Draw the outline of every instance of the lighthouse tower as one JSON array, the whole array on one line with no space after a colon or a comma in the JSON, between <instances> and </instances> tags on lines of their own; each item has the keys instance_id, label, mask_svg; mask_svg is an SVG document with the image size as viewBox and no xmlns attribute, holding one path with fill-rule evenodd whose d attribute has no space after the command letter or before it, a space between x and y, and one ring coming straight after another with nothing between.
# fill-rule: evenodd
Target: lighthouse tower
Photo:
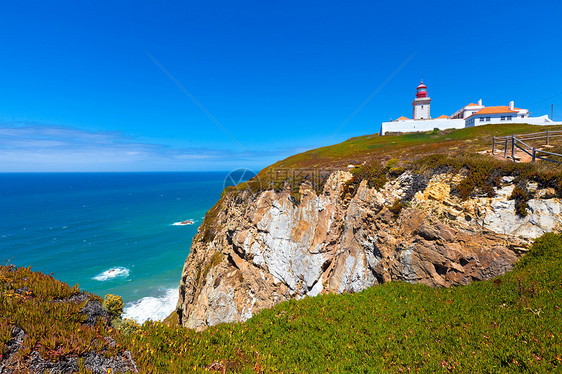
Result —
<instances>
[{"instance_id":1,"label":"lighthouse tower","mask_svg":"<svg viewBox=\"0 0 562 374\"><path fill-rule=\"evenodd\" d=\"M431 98L427 96L427 86L423 84L423 80L417 88L416 98L414 100L412 104L413 106L413 119L415 120L426 119L430 119L430 106Z\"/></svg>"}]
</instances>

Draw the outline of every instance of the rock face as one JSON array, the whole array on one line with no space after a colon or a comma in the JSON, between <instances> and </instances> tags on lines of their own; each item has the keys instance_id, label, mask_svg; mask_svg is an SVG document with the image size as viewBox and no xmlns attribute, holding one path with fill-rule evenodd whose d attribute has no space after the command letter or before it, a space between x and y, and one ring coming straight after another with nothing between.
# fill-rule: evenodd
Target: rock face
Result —
<instances>
[{"instance_id":1,"label":"rock face","mask_svg":"<svg viewBox=\"0 0 562 374\"><path fill-rule=\"evenodd\" d=\"M547 231L559 230L562 226L561 202L548 191L536 191L535 195L541 198L528 201L528 215L523 218L515 214L514 201L509 200L514 179L504 178L495 198L480 197L463 201L450 192L465 177L461 174L438 174L429 179L406 172L377 191L362 181L353 196L341 194L345 184L353 175L340 171L330 175L320 195L307 183L300 186L301 200L296 204L288 191L266 191L252 198L249 192L225 195L215 208L213 216L207 216L194 240L182 273L177 313L181 324L187 327L201 329L223 322L244 321L262 309L269 308L282 301L329 292L356 292L384 282L401 281L448 287L490 278L508 271L534 238ZM398 213L389 207L398 199L404 199L410 203ZM204 235L211 223L214 235Z\"/></svg>"}]
</instances>

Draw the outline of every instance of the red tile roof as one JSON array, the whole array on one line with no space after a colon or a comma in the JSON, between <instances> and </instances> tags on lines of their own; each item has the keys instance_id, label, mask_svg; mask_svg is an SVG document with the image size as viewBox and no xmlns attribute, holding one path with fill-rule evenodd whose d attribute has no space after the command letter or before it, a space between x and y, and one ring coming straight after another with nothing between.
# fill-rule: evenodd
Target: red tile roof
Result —
<instances>
[{"instance_id":1,"label":"red tile roof","mask_svg":"<svg viewBox=\"0 0 562 374\"><path fill-rule=\"evenodd\" d=\"M437 117L437 119L448 118L450 117L446 115L439 115L441 116Z\"/></svg>"},{"instance_id":2,"label":"red tile roof","mask_svg":"<svg viewBox=\"0 0 562 374\"><path fill-rule=\"evenodd\" d=\"M411 120L409 118L402 116L398 118L397 117L396 121L403 120Z\"/></svg>"},{"instance_id":3,"label":"red tile roof","mask_svg":"<svg viewBox=\"0 0 562 374\"><path fill-rule=\"evenodd\" d=\"M495 114L514 113L518 113L517 111L509 109L509 107L507 106L489 106L491 107L486 107L471 115L470 117L477 115L490 114Z\"/></svg>"}]
</instances>

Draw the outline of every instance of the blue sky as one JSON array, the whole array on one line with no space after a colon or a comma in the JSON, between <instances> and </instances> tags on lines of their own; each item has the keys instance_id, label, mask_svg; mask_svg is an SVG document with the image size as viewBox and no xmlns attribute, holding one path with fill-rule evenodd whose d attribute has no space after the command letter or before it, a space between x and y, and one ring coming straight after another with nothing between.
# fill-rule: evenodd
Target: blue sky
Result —
<instances>
[{"instance_id":1,"label":"blue sky","mask_svg":"<svg viewBox=\"0 0 562 374\"><path fill-rule=\"evenodd\" d=\"M532 115L550 114L550 103L554 104L554 119L562 119L562 56L559 24L562 6L559 2L458 2L414 1L391 2L293 1L275 2L253 1L122 1L31 1L3 2L0 6L0 166L0 171L141 171L228 170L244 167L256 170L292 154L380 130L380 122L403 115L411 117L411 102L422 78L432 99L432 116L450 114L462 106L482 98L485 105L505 105L513 99L518 107L530 108Z\"/></svg>"}]
</instances>

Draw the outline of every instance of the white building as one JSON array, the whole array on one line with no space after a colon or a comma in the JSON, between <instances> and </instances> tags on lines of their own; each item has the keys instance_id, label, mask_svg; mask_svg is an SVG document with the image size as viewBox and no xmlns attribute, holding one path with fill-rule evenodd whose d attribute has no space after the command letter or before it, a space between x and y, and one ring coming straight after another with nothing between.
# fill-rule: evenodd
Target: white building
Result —
<instances>
[{"instance_id":1,"label":"white building","mask_svg":"<svg viewBox=\"0 0 562 374\"><path fill-rule=\"evenodd\" d=\"M384 135L388 132L418 132L449 129L457 129L481 125L491 124L514 123L525 123L535 125L545 125L562 124L558 122L554 122L546 115L539 117L529 117L529 111L526 109L515 108L512 100L508 106L495 106L487 107L483 105L482 100L479 100L477 104L471 103L458 110L450 116L442 115L436 118L431 118L430 113L430 107L431 99L427 94L427 86L422 83L417 88L416 97L412 103L413 109L413 120L402 116L393 121L382 123L380 135Z\"/></svg>"},{"instance_id":2,"label":"white building","mask_svg":"<svg viewBox=\"0 0 562 374\"><path fill-rule=\"evenodd\" d=\"M423 80L417 88L416 98L414 100L412 104L413 108L413 119L416 120L430 119L430 106L431 98L427 96L427 86L423 85Z\"/></svg>"},{"instance_id":3,"label":"white building","mask_svg":"<svg viewBox=\"0 0 562 374\"><path fill-rule=\"evenodd\" d=\"M452 115L449 117L452 119L464 119L473 114L484 108L484 105L482 104L482 100L480 99L477 104L471 103L465 106L458 110Z\"/></svg>"},{"instance_id":4,"label":"white building","mask_svg":"<svg viewBox=\"0 0 562 374\"><path fill-rule=\"evenodd\" d=\"M529 118L528 111L527 109L514 108L514 101L510 101L509 106L500 106L484 107L477 111L470 114L469 116L465 117L466 127L470 127L480 125L498 123L514 122L514 120L527 119ZM542 117L533 118L532 120L544 118L551 122L546 115ZM522 122L527 122L526 120ZM516 121L521 122L523 121Z\"/></svg>"}]
</instances>

